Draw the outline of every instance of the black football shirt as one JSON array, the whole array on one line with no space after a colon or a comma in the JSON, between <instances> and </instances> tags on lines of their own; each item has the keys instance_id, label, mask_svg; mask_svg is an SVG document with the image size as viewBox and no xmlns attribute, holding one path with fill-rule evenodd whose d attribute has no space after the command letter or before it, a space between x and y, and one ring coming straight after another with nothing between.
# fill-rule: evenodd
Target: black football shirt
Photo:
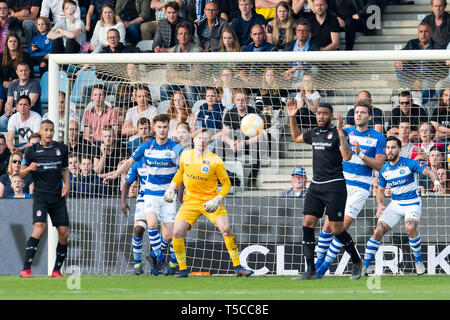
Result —
<instances>
[{"instance_id":1,"label":"black football shirt","mask_svg":"<svg viewBox=\"0 0 450 320\"><path fill-rule=\"evenodd\" d=\"M68 168L68 147L64 144L59 142L53 141L52 145L48 146L44 146L39 142L25 149L23 163L23 165L28 166L33 162L37 162L38 166L37 170L31 173L33 177L34 185L34 193L60 196L62 188L62 169Z\"/></svg>"},{"instance_id":2,"label":"black football shirt","mask_svg":"<svg viewBox=\"0 0 450 320\"><path fill-rule=\"evenodd\" d=\"M307 131L302 135L305 143L312 145L313 153L313 177L312 182L321 183L344 179L342 162L343 160L339 147L340 147L340 140L336 126L332 125L329 129L324 129L317 127ZM344 131L345 134L348 142L348 134Z\"/></svg>"}]
</instances>

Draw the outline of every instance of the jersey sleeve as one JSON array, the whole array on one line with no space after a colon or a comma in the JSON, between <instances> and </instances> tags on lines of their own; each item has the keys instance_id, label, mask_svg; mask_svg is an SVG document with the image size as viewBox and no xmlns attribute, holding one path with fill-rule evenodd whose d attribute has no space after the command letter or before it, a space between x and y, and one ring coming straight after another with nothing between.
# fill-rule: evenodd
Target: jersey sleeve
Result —
<instances>
[{"instance_id":1,"label":"jersey sleeve","mask_svg":"<svg viewBox=\"0 0 450 320\"><path fill-rule=\"evenodd\" d=\"M374 154L381 154L385 155L386 145L386 137L385 139L384 135L380 135L378 139L376 149L376 153Z\"/></svg>"},{"instance_id":2,"label":"jersey sleeve","mask_svg":"<svg viewBox=\"0 0 450 320\"><path fill-rule=\"evenodd\" d=\"M138 164L137 162L132 165L127 174L125 177L125 181L129 182L131 185L138 177L137 170Z\"/></svg>"},{"instance_id":3,"label":"jersey sleeve","mask_svg":"<svg viewBox=\"0 0 450 320\"><path fill-rule=\"evenodd\" d=\"M144 152L148 145L147 143L143 143L132 153L131 157L134 161L138 161L144 156Z\"/></svg>"},{"instance_id":4,"label":"jersey sleeve","mask_svg":"<svg viewBox=\"0 0 450 320\"><path fill-rule=\"evenodd\" d=\"M175 175L172 180L172 182L176 183L178 187L183 181L184 169L184 153L182 153L180 159L179 169L177 171Z\"/></svg>"},{"instance_id":5,"label":"jersey sleeve","mask_svg":"<svg viewBox=\"0 0 450 320\"><path fill-rule=\"evenodd\" d=\"M384 168L379 172L378 179L379 179L378 186L384 188L386 188L387 184L387 182L385 178L383 177L382 173Z\"/></svg>"},{"instance_id":6,"label":"jersey sleeve","mask_svg":"<svg viewBox=\"0 0 450 320\"><path fill-rule=\"evenodd\" d=\"M68 148L64 143L62 146L62 162L61 166L63 169L67 169L69 167L68 154Z\"/></svg>"},{"instance_id":7,"label":"jersey sleeve","mask_svg":"<svg viewBox=\"0 0 450 320\"><path fill-rule=\"evenodd\" d=\"M34 149L31 147L27 147L29 148L25 148L23 157L22 161L22 165L27 166L29 166L34 160L34 153L32 149Z\"/></svg>"},{"instance_id":8,"label":"jersey sleeve","mask_svg":"<svg viewBox=\"0 0 450 320\"><path fill-rule=\"evenodd\" d=\"M304 142L311 145L312 143L312 135L311 130L309 130L303 134L303 138Z\"/></svg>"},{"instance_id":9,"label":"jersey sleeve","mask_svg":"<svg viewBox=\"0 0 450 320\"><path fill-rule=\"evenodd\" d=\"M221 183L222 184L222 188L219 194L220 195L224 198L225 198L231 188L231 182L229 178L228 174L225 168L223 161L220 160L217 165L216 172L217 177Z\"/></svg>"},{"instance_id":10,"label":"jersey sleeve","mask_svg":"<svg viewBox=\"0 0 450 320\"><path fill-rule=\"evenodd\" d=\"M410 159L408 159L408 165L412 172L416 172L417 173L422 174L426 167L426 165L418 161Z\"/></svg>"}]
</instances>

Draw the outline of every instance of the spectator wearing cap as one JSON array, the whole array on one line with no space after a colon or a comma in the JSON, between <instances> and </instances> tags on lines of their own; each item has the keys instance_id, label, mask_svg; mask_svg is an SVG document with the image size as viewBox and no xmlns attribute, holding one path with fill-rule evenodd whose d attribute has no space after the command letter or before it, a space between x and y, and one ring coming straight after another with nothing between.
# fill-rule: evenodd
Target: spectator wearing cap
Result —
<instances>
[{"instance_id":1,"label":"spectator wearing cap","mask_svg":"<svg viewBox=\"0 0 450 320\"><path fill-rule=\"evenodd\" d=\"M65 119L65 112L66 96L65 92L61 91L59 91L58 104L58 124L59 128L58 133L58 138L60 142L64 141ZM78 123L79 123L79 119L78 115L73 112L74 111L69 110L69 121L74 120ZM48 113L45 113L42 119L44 120L48 119Z\"/></svg>"},{"instance_id":2,"label":"spectator wearing cap","mask_svg":"<svg viewBox=\"0 0 450 320\"><path fill-rule=\"evenodd\" d=\"M291 175L291 183L292 187L288 189L283 190L279 192L279 197L294 198L304 197L306 195L307 191L306 185L307 181L306 171L305 168L300 167L296 167L292 170Z\"/></svg>"}]
</instances>

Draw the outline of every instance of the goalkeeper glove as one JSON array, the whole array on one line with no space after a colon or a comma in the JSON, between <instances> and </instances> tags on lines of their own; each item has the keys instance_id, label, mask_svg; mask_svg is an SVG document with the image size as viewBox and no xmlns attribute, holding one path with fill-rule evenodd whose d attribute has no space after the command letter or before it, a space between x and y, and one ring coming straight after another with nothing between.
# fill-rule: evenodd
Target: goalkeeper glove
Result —
<instances>
[{"instance_id":1,"label":"goalkeeper glove","mask_svg":"<svg viewBox=\"0 0 450 320\"><path fill-rule=\"evenodd\" d=\"M218 209L219 205L223 198L221 195L217 195L214 199L207 201L203 206L207 209L205 210L209 213L215 212Z\"/></svg>"},{"instance_id":2,"label":"goalkeeper glove","mask_svg":"<svg viewBox=\"0 0 450 320\"><path fill-rule=\"evenodd\" d=\"M164 200L169 203L172 203L175 197L175 192L173 184L173 182L170 187L165 191L164 196Z\"/></svg>"}]
</instances>

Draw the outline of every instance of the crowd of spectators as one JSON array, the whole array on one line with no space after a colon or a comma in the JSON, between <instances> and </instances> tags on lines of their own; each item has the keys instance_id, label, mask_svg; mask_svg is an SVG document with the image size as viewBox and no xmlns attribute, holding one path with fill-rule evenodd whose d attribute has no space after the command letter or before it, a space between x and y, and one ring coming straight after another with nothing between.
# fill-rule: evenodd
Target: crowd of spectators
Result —
<instances>
[{"instance_id":1,"label":"crowd of spectators","mask_svg":"<svg viewBox=\"0 0 450 320\"><path fill-rule=\"evenodd\" d=\"M98 54L139 52L137 45L142 40L154 40L147 52L231 52L352 50L358 32L373 36L374 30L368 27L367 7L375 4L384 8L386 1L312 0L261 1L257 0L178 0L174 1L164 0L0 0L0 130L8 134L0 136L0 196L27 197L33 190L33 181L17 179L23 149L35 142L41 120L47 118L40 101L41 87L33 73L44 74L48 69L49 53L73 53ZM285 103L288 98L294 98L298 109L297 122L304 131L316 125L315 113L323 95L315 83L320 71L317 66L299 61L286 66L284 71L269 65L262 71L252 67L238 71L234 63L224 67L215 82L208 87L198 86L196 79L198 65L171 65L165 75L179 84L165 84L160 87L160 99L168 101L169 137L177 141L186 149L192 148L192 134L197 127L210 128L213 141L208 148L226 157L249 156L256 150L250 164L246 187L257 188L257 178L264 159L270 157L270 146L265 156L260 153L261 146L282 132L285 121ZM59 139L63 139L66 126L68 130L72 195L103 193L117 196L121 180L102 185L102 178L112 171L142 143L153 136L152 119L160 112L154 102L148 86L130 84L123 93L122 103L112 103L107 100L108 87L94 85L90 91L90 101L83 110L81 117L70 111L68 124L65 119L66 97L64 91L59 93ZM438 62L423 62L395 61L395 73L402 89L398 96L398 103L387 118L376 105L370 124L378 132L399 137L403 144L402 155L420 161L436 170L444 181L448 177L447 153L450 137L450 93L447 68ZM450 38L450 16L445 10L446 0L431 0L431 11L418 26L417 38L407 42L403 50L447 49ZM266 131L252 138L244 137L239 131L241 121L248 113L258 113L264 118ZM305 168L295 168L291 174L293 189L287 193L295 195L304 194L306 175ZM361 90L356 99L372 103L371 91ZM414 101L410 89L418 84L422 95L420 101ZM281 79L290 81L297 90L287 90L278 85ZM354 126L353 111L350 107L346 116L346 126ZM419 181L424 193L433 190L431 181ZM435 70L442 70L441 81L437 82ZM340 43L340 33L345 33L345 45ZM193 107L199 100L205 100L194 112ZM251 83L261 84L256 90ZM75 76L89 67L85 65ZM130 65L130 74L135 65Z\"/></svg>"}]
</instances>

